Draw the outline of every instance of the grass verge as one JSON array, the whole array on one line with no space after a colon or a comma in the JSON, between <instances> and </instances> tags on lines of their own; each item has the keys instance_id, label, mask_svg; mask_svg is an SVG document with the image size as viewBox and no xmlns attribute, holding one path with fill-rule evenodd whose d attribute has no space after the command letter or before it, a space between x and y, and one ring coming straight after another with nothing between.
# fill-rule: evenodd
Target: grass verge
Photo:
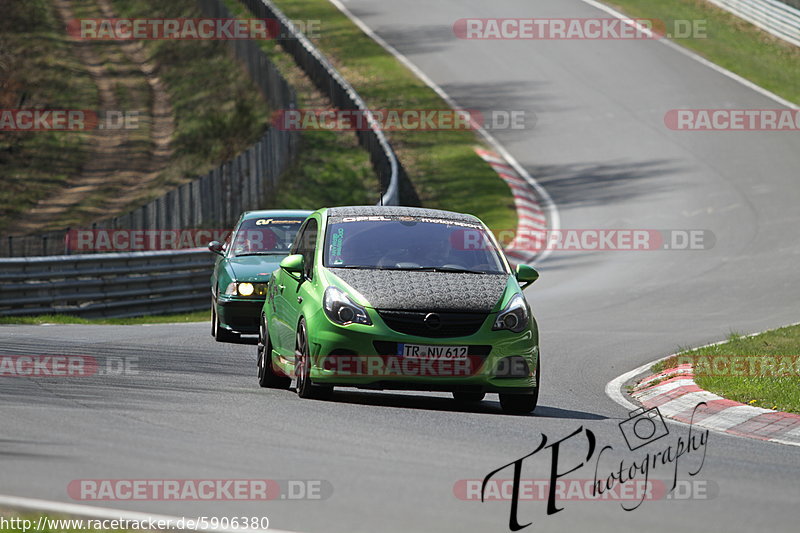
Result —
<instances>
[{"instance_id":1,"label":"grass verge","mask_svg":"<svg viewBox=\"0 0 800 533\"><path fill-rule=\"evenodd\" d=\"M705 21L705 29L696 36L682 38L674 37L674 41L719 65L796 104L800 104L800 49L775 37L768 33L705 0L611 0L604 2L634 17L659 19L664 22L668 34L677 29L675 21Z\"/></svg>"},{"instance_id":2,"label":"grass verge","mask_svg":"<svg viewBox=\"0 0 800 533\"><path fill-rule=\"evenodd\" d=\"M210 311L204 310L190 313L147 316L128 318L111 318L89 319L68 315L48 315L26 316L0 317L0 325L20 324L25 325L64 324L105 325L131 325L177 323L210 321Z\"/></svg>"},{"instance_id":3,"label":"grass verge","mask_svg":"<svg viewBox=\"0 0 800 533\"><path fill-rule=\"evenodd\" d=\"M727 365L720 366L721 370L713 371L716 359L706 359L697 361L708 361L712 370L705 373L714 375L695 375L695 382L702 388L728 399L764 408L787 412L800 413L800 369L798 365L800 358L800 325L773 330L754 336L731 335L726 343L693 350L684 351L677 355L655 364L651 369L655 374L678 364L680 356L716 356L723 359ZM763 367L754 360L752 367L761 370L751 371L751 364L749 360L740 367L736 367L732 358L742 356L753 358L763 357L767 363L774 362L778 363L772 369L780 368L789 372L773 372L768 364ZM785 367L778 366L787 362Z\"/></svg>"},{"instance_id":4,"label":"grass verge","mask_svg":"<svg viewBox=\"0 0 800 533\"><path fill-rule=\"evenodd\" d=\"M127 193L113 182L105 184L62 216L54 217L42 231L81 226L100 219L124 213L213 168L253 144L265 130L270 114L266 103L243 66L232 56L227 43L220 41L143 40L147 60L157 65L157 72L166 87L175 120L175 130L172 140L173 153L154 181ZM50 0L31 0L27 2L4 2L0 22L0 109L29 108L56 109L98 109L99 97L95 83L78 57ZM70 178L79 175L89 155L88 134L71 132L29 133L0 134L0 231L42 199L57 194ZM111 74L119 77L115 91L123 111L140 111L140 130L130 134L130 157L146 157L152 147L149 131L151 95L141 72L121 54L118 42L98 41L90 44ZM201 16L195 0L112 0L117 17L151 19ZM103 18L96 0L73 0L71 4L76 17ZM126 78L141 78L132 91L121 81Z\"/></svg>"},{"instance_id":5,"label":"grass verge","mask_svg":"<svg viewBox=\"0 0 800 533\"><path fill-rule=\"evenodd\" d=\"M485 162L473 152L478 140L473 131L391 131L388 135L424 206L476 214L494 230L516 228L516 213L511 192L508 187ZM311 40L329 58L372 109L450 109L445 102L403 65L365 34L327 0L279 0L275 3L293 20L321 21ZM281 68L287 68L286 54L274 54L275 43L264 43L265 48ZM354 137L350 132L328 133L341 137ZM308 102L301 102L301 106L310 107ZM238 2L226 0L230 6Z\"/></svg>"},{"instance_id":6,"label":"grass verge","mask_svg":"<svg viewBox=\"0 0 800 533\"><path fill-rule=\"evenodd\" d=\"M78 59L49 0L30 0L26 2L3 2L0 20L0 109L23 109L36 108L59 109L96 109L98 100L97 89L85 67ZM16 216L34 205L40 199L64 186L70 176L79 173L87 157L86 148L87 132L45 132L37 133L4 131L0 137L0 231Z\"/></svg>"}]
</instances>

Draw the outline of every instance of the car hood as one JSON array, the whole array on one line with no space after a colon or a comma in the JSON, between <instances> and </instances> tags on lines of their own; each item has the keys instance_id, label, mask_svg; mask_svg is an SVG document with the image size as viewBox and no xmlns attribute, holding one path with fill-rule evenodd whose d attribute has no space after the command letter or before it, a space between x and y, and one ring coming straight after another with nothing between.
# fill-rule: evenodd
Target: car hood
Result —
<instances>
[{"instance_id":1,"label":"car hood","mask_svg":"<svg viewBox=\"0 0 800 533\"><path fill-rule=\"evenodd\" d=\"M264 281L268 280L272 272L278 268L280 261L286 256L282 255L273 255L265 256L248 256L232 257L227 260L228 266L233 278L237 281L245 281L249 282Z\"/></svg>"},{"instance_id":2,"label":"car hood","mask_svg":"<svg viewBox=\"0 0 800 533\"><path fill-rule=\"evenodd\" d=\"M426 272L329 268L329 272L335 275L363 296L371 307L378 309L409 310L489 312L497 306L504 293L509 278L509 274L480 274L437 272Z\"/></svg>"}]
</instances>

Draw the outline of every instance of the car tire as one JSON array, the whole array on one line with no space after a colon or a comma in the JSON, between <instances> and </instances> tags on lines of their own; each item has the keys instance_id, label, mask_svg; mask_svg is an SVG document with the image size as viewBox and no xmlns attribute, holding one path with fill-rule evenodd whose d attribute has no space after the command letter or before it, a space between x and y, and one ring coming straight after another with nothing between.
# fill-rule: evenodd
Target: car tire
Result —
<instances>
[{"instance_id":1,"label":"car tire","mask_svg":"<svg viewBox=\"0 0 800 533\"><path fill-rule=\"evenodd\" d=\"M220 326L218 316L216 310L216 304L212 299L212 335L217 342L237 342L240 338L239 334L231 332L228 330Z\"/></svg>"},{"instance_id":2,"label":"car tire","mask_svg":"<svg viewBox=\"0 0 800 533\"><path fill-rule=\"evenodd\" d=\"M485 397L485 392L477 392L457 391L452 392L454 398L457 402L470 403L474 403L482 401Z\"/></svg>"},{"instance_id":3,"label":"car tire","mask_svg":"<svg viewBox=\"0 0 800 533\"><path fill-rule=\"evenodd\" d=\"M535 374L536 380L536 386L532 394L499 394L500 401L503 411L509 414L525 415L534 411L537 406L541 382L540 375L541 361L539 357Z\"/></svg>"},{"instance_id":4,"label":"car tire","mask_svg":"<svg viewBox=\"0 0 800 533\"><path fill-rule=\"evenodd\" d=\"M258 380L259 384L262 388L289 389L291 384L291 378L287 376L278 374L273 366L271 357L272 349L271 339L266 324L265 317L262 315L259 328L258 351Z\"/></svg>"},{"instance_id":5,"label":"car tire","mask_svg":"<svg viewBox=\"0 0 800 533\"><path fill-rule=\"evenodd\" d=\"M295 371L297 381L296 386L297 393L299 397L313 399L326 399L330 397L333 391L333 387L316 385L311 382L310 375L311 361L305 320L301 318L297 328L296 338L295 357L296 364Z\"/></svg>"}]
</instances>

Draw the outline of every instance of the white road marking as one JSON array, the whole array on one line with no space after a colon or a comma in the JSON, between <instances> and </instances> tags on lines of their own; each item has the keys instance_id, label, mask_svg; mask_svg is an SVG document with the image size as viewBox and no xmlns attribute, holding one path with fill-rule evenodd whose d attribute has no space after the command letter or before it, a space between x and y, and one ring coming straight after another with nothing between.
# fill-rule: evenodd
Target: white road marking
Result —
<instances>
[{"instance_id":1,"label":"white road marking","mask_svg":"<svg viewBox=\"0 0 800 533\"><path fill-rule=\"evenodd\" d=\"M785 107L796 110L800 108L799 106L752 82L743 77L708 60L696 53L686 48L667 38L660 38L658 41L676 51L749 88ZM610 7L595 0L579 0L584 3L603 11L621 20L627 24L634 27L639 31L648 35L653 36L651 30L636 22L630 17Z\"/></svg>"},{"instance_id":2,"label":"white road marking","mask_svg":"<svg viewBox=\"0 0 800 533\"><path fill-rule=\"evenodd\" d=\"M622 391L623 385L631 379L648 371L652 366L678 354L672 354L643 365L621 375L608 382L605 388L605 392L608 397L620 405L631 411L642 407L629 401ZM688 394L659 406L659 411L664 415L670 417L695 405L700 401L712 401L724 398L706 391L702 391ZM800 427L788 432L780 438L767 439L768 441L787 445L800 446ZM697 347L697 349L720 345L729 342L724 340ZM774 328L746 335L745 337L754 337L779 328ZM700 425L716 431L715 427L704 426L705 419ZM800 322L791 324L782 327L799 326ZM720 430L721 433L732 435L724 430ZM682 423L682 422L669 418L675 422Z\"/></svg>"},{"instance_id":3,"label":"white road marking","mask_svg":"<svg viewBox=\"0 0 800 533\"><path fill-rule=\"evenodd\" d=\"M366 34L402 63L427 85L432 89L452 108L458 111L466 111L458 104L436 83L404 55L374 32L369 26L356 16L339 0L330 0L332 4L346 16ZM548 193L526 170L486 129L475 123L475 129L486 142L511 165L513 169L533 187L541 198L543 206L548 212L551 229L556 230L560 229L560 219L557 207ZM536 256L536 262L542 262L553 250L546 249Z\"/></svg>"},{"instance_id":4,"label":"white road marking","mask_svg":"<svg viewBox=\"0 0 800 533\"><path fill-rule=\"evenodd\" d=\"M724 431L747 421L758 416L775 411L769 410L747 405L740 405L727 408L706 418L702 421L701 425L718 430Z\"/></svg>"},{"instance_id":5,"label":"white road marking","mask_svg":"<svg viewBox=\"0 0 800 533\"><path fill-rule=\"evenodd\" d=\"M722 398L712 393L704 391L692 392L674 399L659 406L658 407L659 412L665 416L671 417L694 408L700 403L721 400ZM697 425L704 425L698 421Z\"/></svg>"},{"instance_id":6,"label":"white road marking","mask_svg":"<svg viewBox=\"0 0 800 533\"><path fill-rule=\"evenodd\" d=\"M661 395L677 388L693 385L695 385L694 379L689 378L680 378L665 384L660 384L646 391L634 393L634 397L640 401L645 402L653 398Z\"/></svg>"}]
</instances>

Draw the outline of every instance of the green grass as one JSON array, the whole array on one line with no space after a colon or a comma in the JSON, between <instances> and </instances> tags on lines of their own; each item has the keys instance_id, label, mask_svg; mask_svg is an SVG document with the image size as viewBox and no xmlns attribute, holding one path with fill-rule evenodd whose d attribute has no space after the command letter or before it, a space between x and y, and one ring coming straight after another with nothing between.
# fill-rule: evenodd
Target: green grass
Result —
<instances>
[{"instance_id":1,"label":"green grass","mask_svg":"<svg viewBox=\"0 0 800 533\"><path fill-rule=\"evenodd\" d=\"M69 315L44 315L30 316L0 317L0 325L20 324L27 325L58 324L110 325L132 325L173 323L202 322L210 320L210 311L204 310L190 313L148 316L129 318L117 318L87 319Z\"/></svg>"},{"instance_id":2,"label":"green grass","mask_svg":"<svg viewBox=\"0 0 800 533\"><path fill-rule=\"evenodd\" d=\"M695 375L695 381L702 388L728 399L764 408L796 413L800 413L800 373L788 376L754 375L725 376L715 375ZM677 365L681 356L721 356L725 357L738 356L800 356L800 326L789 326L753 336L730 335L726 343L694 350L686 350L677 355L654 365L651 370L656 373Z\"/></svg>"},{"instance_id":3,"label":"green grass","mask_svg":"<svg viewBox=\"0 0 800 533\"><path fill-rule=\"evenodd\" d=\"M271 111L243 66L232 55L225 41L142 41L148 59L158 65L158 75L165 84L174 113L176 131L172 143L174 153L156 179L128 193L113 183L106 184L63 215L52 219L42 231L84 226L93 221L125 213L206 172L252 145L265 130ZM50 0L30 0L25 2L3 1L0 19L0 108L97 109L100 102L96 86L78 57ZM86 133L4 133L0 137L0 230L43 198L56 194L70 176L77 176L88 156ZM91 46L111 72L130 72L135 81L127 86L116 85L115 93L124 111L137 110L149 112L151 94L144 78L135 65L126 59L114 42L93 42ZM122 18L165 18L201 16L195 0L112 0L116 15ZM150 150L149 115L140 113L139 129L131 132L132 155L146 157ZM94 1L73 0L75 17L103 17ZM108 200L125 198L111 207Z\"/></svg>"},{"instance_id":4,"label":"green grass","mask_svg":"<svg viewBox=\"0 0 800 533\"><path fill-rule=\"evenodd\" d=\"M516 228L516 214L511 193L508 187L485 162L474 153L474 147L480 143L473 131L391 131L388 135L424 206L476 214L495 230ZM278 6L292 19L321 21L315 44L326 54L372 109L450 109L445 102L392 56L366 35L326 0L277 0ZM289 72L293 67L287 55L275 50L275 43L263 43L264 48L284 72ZM317 141L311 141L322 163L335 154L326 153L327 145ZM350 132L327 133L344 139L354 137ZM306 99L300 106L320 107L319 102ZM297 173L307 177L314 167L313 161L306 169ZM286 77L297 87L297 77L290 74ZM317 205L333 205L323 199L315 201ZM304 138L314 137L317 133L304 132ZM315 191L308 191L309 201L315 198ZM236 0L225 0L232 6ZM340 192L347 192L343 185ZM328 196L323 188L322 196Z\"/></svg>"},{"instance_id":5,"label":"green grass","mask_svg":"<svg viewBox=\"0 0 800 533\"><path fill-rule=\"evenodd\" d=\"M248 148L264 133L271 111L243 65L234 58L227 42L195 40L150 40L143 43L150 59L159 66L158 74L166 85L175 116L176 130L172 143L175 153L161 177L160 185L129 207L134 208L190 179L206 172ZM202 16L195 0L113 0L114 9L120 18L177 18Z\"/></svg>"},{"instance_id":6,"label":"green grass","mask_svg":"<svg viewBox=\"0 0 800 533\"><path fill-rule=\"evenodd\" d=\"M85 67L73 53L72 45L67 41L65 32L49 0L30 0L26 2L3 2L0 17L0 109L36 108L53 109L96 109L98 104L97 89ZM87 136L84 132L1 132L0 138L0 230L16 217L48 194L65 184L69 177L79 172L86 159L85 143Z\"/></svg>"},{"instance_id":7,"label":"green grass","mask_svg":"<svg viewBox=\"0 0 800 533\"><path fill-rule=\"evenodd\" d=\"M273 194L265 200L264 208L282 208L315 209L326 206L371 204L377 203L379 196L378 180L371 166L367 152L359 147L355 135L324 131L302 131L299 156L291 167L285 172ZM277 46L274 40L259 41L261 48L296 91L299 108L328 108L330 104L296 65L290 56ZM252 18L251 14L238 0L225 0L226 4L235 17Z\"/></svg>"},{"instance_id":8,"label":"green grass","mask_svg":"<svg viewBox=\"0 0 800 533\"><path fill-rule=\"evenodd\" d=\"M605 2L633 17L661 19L664 23L668 34L675 28L674 20L706 21L705 38L674 38L676 42L696 52L713 62L795 103L800 104L800 49L787 43L727 12L703 0L610 0Z\"/></svg>"}]
</instances>

